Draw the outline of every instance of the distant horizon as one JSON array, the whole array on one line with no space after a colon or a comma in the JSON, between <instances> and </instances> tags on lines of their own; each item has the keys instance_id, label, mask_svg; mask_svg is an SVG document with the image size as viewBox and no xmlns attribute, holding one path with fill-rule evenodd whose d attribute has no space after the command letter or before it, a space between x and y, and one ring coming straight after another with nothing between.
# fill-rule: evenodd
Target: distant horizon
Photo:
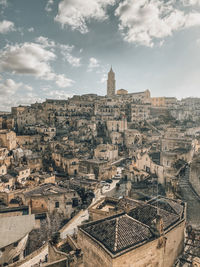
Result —
<instances>
[{"instance_id":1,"label":"distant horizon","mask_svg":"<svg viewBox=\"0 0 200 267\"><path fill-rule=\"evenodd\" d=\"M50 100L67 100L73 97L74 96L80 96L85 95L96 94L98 96L107 96L105 95L99 95L96 93L88 93L80 95L76 94L72 95L65 99L66 98L48 98L48 97L45 99L41 100L41 102L37 101L27 104L24 104L22 103L15 106L10 107L10 110L0 110L0 113L9 113L11 112L11 108L13 107L24 106L31 106L31 104L40 103L42 103L49 99ZM179 101L184 100L182 99L193 98L199 98L200 100L200 97L190 96L189 97L185 97L181 99L175 98ZM173 96L152 96L151 94L151 98L154 97L175 97ZM137 92L128 92L128 94L135 93L139 93ZM120 88L120 89L116 89L116 91L122 89L123 89L125 88ZM151 92L149 89L145 89L148 90Z\"/></svg>"},{"instance_id":2,"label":"distant horizon","mask_svg":"<svg viewBox=\"0 0 200 267\"><path fill-rule=\"evenodd\" d=\"M188 0L178 0L172 1L154 0L97 0L83 1L81 5L79 0L68 1L64 0L55 1L51 0L42 1L20 0L16 1L2 0L0 4L0 39L1 43L0 54L0 110L6 110L21 103L27 105L36 101L40 102L47 98L61 99L76 94L80 95L92 92L105 96L107 75L111 65L116 75L116 82L117 88L125 88L130 92L138 92L150 88L153 97L175 97L179 99L190 97L200 97L200 77L199 73L200 57L199 51L200 45L200 1Z\"/></svg>"}]
</instances>

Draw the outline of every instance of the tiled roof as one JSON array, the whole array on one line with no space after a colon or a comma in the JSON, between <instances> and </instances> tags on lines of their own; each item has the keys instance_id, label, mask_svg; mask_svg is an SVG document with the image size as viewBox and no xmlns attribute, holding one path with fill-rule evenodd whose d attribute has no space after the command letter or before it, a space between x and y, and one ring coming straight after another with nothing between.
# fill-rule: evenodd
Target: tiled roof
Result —
<instances>
[{"instance_id":1,"label":"tiled roof","mask_svg":"<svg viewBox=\"0 0 200 267\"><path fill-rule=\"evenodd\" d=\"M163 221L164 230L165 230L176 222L180 219L179 215L175 214L154 206L146 204L144 204L137 207L129 212L129 215L135 219L149 226L150 226L152 225L152 221L156 219L156 217L158 214L162 217Z\"/></svg>"},{"instance_id":2,"label":"tiled roof","mask_svg":"<svg viewBox=\"0 0 200 267\"><path fill-rule=\"evenodd\" d=\"M153 235L148 226L141 223L135 220L126 214L116 216L107 218L103 220L97 221L87 224L81 226L80 228L82 229L97 240L101 242L104 246L114 254L115 254L125 249L136 245L142 242L147 241L153 237Z\"/></svg>"},{"instance_id":3,"label":"tiled roof","mask_svg":"<svg viewBox=\"0 0 200 267\"><path fill-rule=\"evenodd\" d=\"M79 227L84 231L91 236L109 250L112 254L116 254L125 250L129 248L133 248L137 245L140 245L153 239L158 237L159 233L157 227L154 223L158 222L158 217L161 217L163 224L163 230L166 231L172 226L179 222L183 218L184 212L184 204L170 199L158 196L160 197L150 200L148 203L140 201L133 200L129 198L124 198L117 201L116 206L120 210L124 210L123 213L85 224Z\"/></svg>"},{"instance_id":4,"label":"tiled roof","mask_svg":"<svg viewBox=\"0 0 200 267\"><path fill-rule=\"evenodd\" d=\"M175 200L162 197L159 197L149 201L148 203L152 205L163 209L167 211L172 213L177 214L181 217L184 211L184 206L180 203L179 203Z\"/></svg>"}]
</instances>

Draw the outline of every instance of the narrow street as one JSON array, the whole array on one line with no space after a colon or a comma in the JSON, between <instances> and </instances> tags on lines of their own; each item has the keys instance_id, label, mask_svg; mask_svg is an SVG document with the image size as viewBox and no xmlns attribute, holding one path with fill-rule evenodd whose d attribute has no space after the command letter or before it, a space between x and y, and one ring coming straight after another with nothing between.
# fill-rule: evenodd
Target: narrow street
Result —
<instances>
[{"instance_id":1,"label":"narrow street","mask_svg":"<svg viewBox=\"0 0 200 267\"><path fill-rule=\"evenodd\" d=\"M191 168L187 167L186 168L185 174L182 175L180 179L179 185L181 190L182 196L183 201L187 202L187 222L193 226L194 227L198 229L200 228L200 199L196 194L192 188L189 182L189 173L190 169Z\"/></svg>"},{"instance_id":2,"label":"narrow street","mask_svg":"<svg viewBox=\"0 0 200 267\"><path fill-rule=\"evenodd\" d=\"M66 238L67 235L71 235L76 232L77 232L77 227L82 224L82 222L89 219L89 217L88 208L84 210L82 210L71 220L60 230L60 234L62 239ZM97 202L98 201L104 196L106 196L110 193L108 192L113 192L112 195L114 194L116 185L117 184L119 180L113 180L112 184L111 184L108 186L103 186L103 188L102 189L98 189L95 193L95 197L92 202L90 206Z\"/></svg>"}]
</instances>

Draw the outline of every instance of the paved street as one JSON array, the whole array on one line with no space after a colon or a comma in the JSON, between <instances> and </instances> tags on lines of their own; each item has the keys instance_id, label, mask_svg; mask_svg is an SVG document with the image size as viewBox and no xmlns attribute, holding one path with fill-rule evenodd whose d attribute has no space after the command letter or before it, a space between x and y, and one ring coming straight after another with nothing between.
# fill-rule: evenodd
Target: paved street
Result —
<instances>
[{"instance_id":1,"label":"paved street","mask_svg":"<svg viewBox=\"0 0 200 267\"><path fill-rule=\"evenodd\" d=\"M195 193L189 183L189 168L187 168L185 174L185 175L180 178L180 183L179 183L183 198L183 200L187 202L187 222L191 224L196 228L200 228L200 200Z\"/></svg>"}]
</instances>

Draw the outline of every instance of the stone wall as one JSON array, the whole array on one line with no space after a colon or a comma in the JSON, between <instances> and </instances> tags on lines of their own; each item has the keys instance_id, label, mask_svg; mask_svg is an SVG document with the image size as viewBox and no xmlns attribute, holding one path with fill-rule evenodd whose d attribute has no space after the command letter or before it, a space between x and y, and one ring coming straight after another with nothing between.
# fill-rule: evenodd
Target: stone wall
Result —
<instances>
[{"instance_id":1,"label":"stone wall","mask_svg":"<svg viewBox=\"0 0 200 267\"><path fill-rule=\"evenodd\" d=\"M190 173L189 179L192 186L196 193L200 196L200 158L196 158L191 164Z\"/></svg>"},{"instance_id":2,"label":"stone wall","mask_svg":"<svg viewBox=\"0 0 200 267\"><path fill-rule=\"evenodd\" d=\"M95 242L89 237L80 230L78 232L78 242L77 242L81 249L83 253L83 262L85 267L87 266L88 267L111 267L112 265L112 260L111 256L107 253L105 251L99 244Z\"/></svg>"},{"instance_id":3,"label":"stone wall","mask_svg":"<svg viewBox=\"0 0 200 267\"><path fill-rule=\"evenodd\" d=\"M147 267L145 266L154 267L172 267L178 255L182 252L184 243L184 233L185 221L182 221L162 237L158 239L152 241L133 249L132 250L128 249L122 253L113 258L107 250L102 248L99 244L79 229L78 234L78 244L81 248L83 252L84 256L83 255L84 266L91 267L102 267L100 266L109 267L133 266L136 267Z\"/></svg>"}]
</instances>

